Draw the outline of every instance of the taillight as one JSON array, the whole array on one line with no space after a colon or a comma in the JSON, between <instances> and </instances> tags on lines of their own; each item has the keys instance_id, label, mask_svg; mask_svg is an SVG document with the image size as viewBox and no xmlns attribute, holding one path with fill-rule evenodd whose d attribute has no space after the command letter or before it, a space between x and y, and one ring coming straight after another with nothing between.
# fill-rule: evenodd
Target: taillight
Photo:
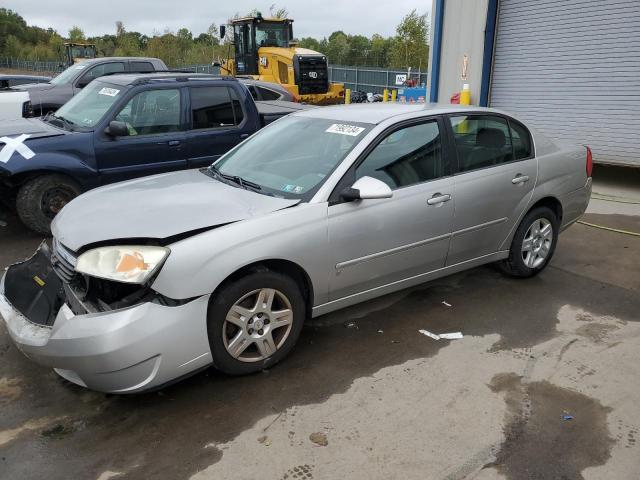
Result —
<instances>
[{"instance_id":1,"label":"taillight","mask_svg":"<svg viewBox=\"0 0 640 480\"><path fill-rule=\"evenodd\" d=\"M587 153L586 160L586 171L587 177L591 177L592 176L593 164L592 152L590 148L586 146Z\"/></svg>"}]
</instances>

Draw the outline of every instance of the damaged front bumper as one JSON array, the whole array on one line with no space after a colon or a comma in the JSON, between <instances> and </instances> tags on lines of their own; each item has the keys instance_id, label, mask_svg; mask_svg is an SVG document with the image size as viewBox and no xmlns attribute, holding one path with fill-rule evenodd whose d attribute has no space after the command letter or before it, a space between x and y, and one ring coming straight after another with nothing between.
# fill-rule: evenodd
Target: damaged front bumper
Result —
<instances>
[{"instance_id":1,"label":"damaged front bumper","mask_svg":"<svg viewBox=\"0 0 640 480\"><path fill-rule=\"evenodd\" d=\"M169 306L150 301L119 309L82 314L74 313L68 299L68 291L51 266L49 248L43 243L34 256L24 262L10 266L0 281L0 314L6 323L9 334L16 345L27 357L42 365L52 367L62 377L76 384L98 391L114 393L134 393L156 388L180 378L211 364L212 359L209 347L206 323L209 294L176 306Z\"/></svg>"}]
</instances>

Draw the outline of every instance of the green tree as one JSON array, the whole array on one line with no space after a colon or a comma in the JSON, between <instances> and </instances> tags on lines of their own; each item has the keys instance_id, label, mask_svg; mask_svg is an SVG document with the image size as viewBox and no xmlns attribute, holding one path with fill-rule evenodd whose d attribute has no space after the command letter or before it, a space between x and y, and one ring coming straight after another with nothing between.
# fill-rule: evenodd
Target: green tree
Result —
<instances>
[{"instance_id":1,"label":"green tree","mask_svg":"<svg viewBox=\"0 0 640 480\"><path fill-rule=\"evenodd\" d=\"M73 26L69 31L69 41L72 42L82 42L86 41L85 35L82 29L81 28L77 26Z\"/></svg>"},{"instance_id":2,"label":"green tree","mask_svg":"<svg viewBox=\"0 0 640 480\"><path fill-rule=\"evenodd\" d=\"M419 15L415 9L404 17L401 23L398 25L389 56L390 66L394 68L406 68L411 67L414 69L425 70L428 62L429 49L428 42L428 26L426 14Z\"/></svg>"}]
</instances>

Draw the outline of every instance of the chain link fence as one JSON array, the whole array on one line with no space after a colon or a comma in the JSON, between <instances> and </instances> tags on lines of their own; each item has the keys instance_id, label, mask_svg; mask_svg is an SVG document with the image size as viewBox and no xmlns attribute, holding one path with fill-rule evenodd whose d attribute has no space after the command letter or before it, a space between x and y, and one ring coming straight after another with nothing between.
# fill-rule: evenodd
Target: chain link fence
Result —
<instances>
[{"instance_id":1,"label":"chain link fence","mask_svg":"<svg viewBox=\"0 0 640 480\"><path fill-rule=\"evenodd\" d=\"M28 60L6 57L2 57L0 60L0 68L7 69L34 72L53 74L57 74L66 68L62 61L56 61Z\"/></svg>"}]
</instances>

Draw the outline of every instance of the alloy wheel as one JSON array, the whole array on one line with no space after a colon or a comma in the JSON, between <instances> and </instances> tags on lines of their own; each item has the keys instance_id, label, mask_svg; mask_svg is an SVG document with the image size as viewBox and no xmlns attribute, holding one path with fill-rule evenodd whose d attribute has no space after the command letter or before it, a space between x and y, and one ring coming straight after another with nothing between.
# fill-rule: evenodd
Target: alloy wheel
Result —
<instances>
[{"instance_id":1,"label":"alloy wheel","mask_svg":"<svg viewBox=\"0 0 640 480\"><path fill-rule=\"evenodd\" d=\"M521 249L523 261L526 266L533 269L538 267L544 263L548 257L550 253L553 241L553 227L550 221L545 218L538 218L531 224L526 233L523 240Z\"/></svg>"},{"instance_id":2,"label":"alloy wheel","mask_svg":"<svg viewBox=\"0 0 640 480\"><path fill-rule=\"evenodd\" d=\"M263 360L273 355L285 342L289 336L293 323L293 310L289 299L281 292L275 289L263 288L248 293L235 302L226 315L223 325L223 342L228 353L235 359L245 362L255 362Z\"/></svg>"}]
</instances>

